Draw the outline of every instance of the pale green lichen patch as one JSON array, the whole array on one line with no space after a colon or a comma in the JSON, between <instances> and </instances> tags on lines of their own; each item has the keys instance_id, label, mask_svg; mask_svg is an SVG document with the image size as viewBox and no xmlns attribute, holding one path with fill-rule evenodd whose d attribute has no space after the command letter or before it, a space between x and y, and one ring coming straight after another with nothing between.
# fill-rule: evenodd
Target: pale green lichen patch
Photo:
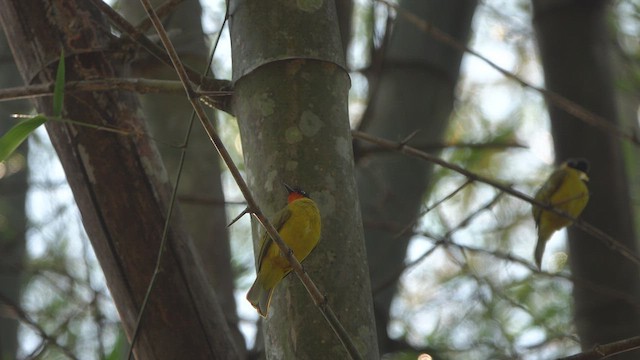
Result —
<instances>
[{"instance_id":1,"label":"pale green lichen patch","mask_svg":"<svg viewBox=\"0 0 640 360\"><path fill-rule=\"evenodd\" d=\"M330 190L334 190L336 189L336 185L334 176L330 175L326 175L323 182L326 188Z\"/></svg>"},{"instance_id":2,"label":"pale green lichen patch","mask_svg":"<svg viewBox=\"0 0 640 360\"><path fill-rule=\"evenodd\" d=\"M320 9L322 6L324 2L323 0L297 0L297 7L303 11L310 12L314 12Z\"/></svg>"},{"instance_id":3,"label":"pale green lichen patch","mask_svg":"<svg viewBox=\"0 0 640 360\"><path fill-rule=\"evenodd\" d=\"M265 93L259 93L261 94L256 94L252 97L251 101L253 105L257 108L259 112L263 117L267 117L273 115L275 107L275 101Z\"/></svg>"},{"instance_id":4,"label":"pale green lichen patch","mask_svg":"<svg viewBox=\"0 0 640 360\"><path fill-rule=\"evenodd\" d=\"M285 165L285 170L290 171L294 171L296 170L298 166L298 162L297 161L289 160L291 161L287 161Z\"/></svg>"},{"instance_id":5,"label":"pale green lichen patch","mask_svg":"<svg viewBox=\"0 0 640 360\"><path fill-rule=\"evenodd\" d=\"M311 137L317 134L318 132L324 125L321 119L314 113L312 111L306 110L302 114L300 121L300 129L305 136Z\"/></svg>"},{"instance_id":6,"label":"pale green lichen patch","mask_svg":"<svg viewBox=\"0 0 640 360\"><path fill-rule=\"evenodd\" d=\"M335 210L336 204L335 198L330 191L323 190L325 191L315 192L311 194L311 198L317 202L320 211L322 215L333 214Z\"/></svg>"},{"instance_id":7,"label":"pale green lichen patch","mask_svg":"<svg viewBox=\"0 0 640 360\"><path fill-rule=\"evenodd\" d=\"M351 149L352 143L346 139L342 137L338 137L340 138L336 138L335 143L336 152L343 158L348 161L350 161L351 157Z\"/></svg>"},{"instance_id":8,"label":"pale green lichen patch","mask_svg":"<svg viewBox=\"0 0 640 360\"><path fill-rule=\"evenodd\" d=\"M245 174L246 182L250 185L255 184L255 178L254 174L249 166L246 166L245 169Z\"/></svg>"},{"instance_id":9,"label":"pale green lichen patch","mask_svg":"<svg viewBox=\"0 0 640 360\"><path fill-rule=\"evenodd\" d=\"M290 126L292 127L288 127L285 131L285 140L290 144L298 143L298 142L302 141L303 137L303 135L299 128L295 126Z\"/></svg>"},{"instance_id":10,"label":"pale green lichen patch","mask_svg":"<svg viewBox=\"0 0 640 360\"><path fill-rule=\"evenodd\" d=\"M272 170L267 174L267 178L265 184L265 190L268 192L272 192L274 189L274 183L277 181L278 173L276 170Z\"/></svg>"}]
</instances>

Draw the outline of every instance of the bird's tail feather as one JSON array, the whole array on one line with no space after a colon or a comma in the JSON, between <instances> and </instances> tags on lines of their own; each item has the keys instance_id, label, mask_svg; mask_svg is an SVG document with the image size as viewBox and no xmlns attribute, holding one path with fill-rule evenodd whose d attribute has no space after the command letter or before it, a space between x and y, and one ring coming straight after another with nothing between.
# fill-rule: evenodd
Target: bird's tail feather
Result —
<instances>
[{"instance_id":1,"label":"bird's tail feather","mask_svg":"<svg viewBox=\"0 0 640 360\"><path fill-rule=\"evenodd\" d=\"M274 289L270 289L266 290L256 280L250 289L247 294L247 299L263 318L267 316L272 294Z\"/></svg>"},{"instance_id":2,"label":"bird's tail feather","mask_svg":"<svg viewBox=\"0 0 640 360\"><path fill-rule=\"evenodd\" d=\"M553 231L550 231L539 228L538 235L538 239L535 250L534 254L535 262L539 269L541 269L541 265L543 256L547 242L553 233Z\"/></svg>"}]
</instances>

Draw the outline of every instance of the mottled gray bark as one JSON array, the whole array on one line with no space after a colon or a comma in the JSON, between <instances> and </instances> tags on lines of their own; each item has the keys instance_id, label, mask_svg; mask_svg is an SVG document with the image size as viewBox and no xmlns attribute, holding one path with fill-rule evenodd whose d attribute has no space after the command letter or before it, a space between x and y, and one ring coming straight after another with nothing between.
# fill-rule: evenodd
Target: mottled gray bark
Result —
<instances>
[{"instance_id":1,"label":"mottled gray bark","mask_svg":"<svg viewBox=\"0 0 640 360\"><path fill-rule=\"evenodd\" d=\"M349 78L344 66L343 52L338 29L334 2L230 1L231 31L235 88L233 107L240 126L248 182L265 213L272 214L286 204L286 193L281 185L282 181L303 187L318 204L322 217L322 237L318 246L304 263L305 269L323 292L365 359L378 358L361 221L354 178L353 159L347 109ZM346 352L298 280L290 275L276 288L270 313L263 326L267 359L313 359L346 358Z\"/></svg>"}]
</instances>

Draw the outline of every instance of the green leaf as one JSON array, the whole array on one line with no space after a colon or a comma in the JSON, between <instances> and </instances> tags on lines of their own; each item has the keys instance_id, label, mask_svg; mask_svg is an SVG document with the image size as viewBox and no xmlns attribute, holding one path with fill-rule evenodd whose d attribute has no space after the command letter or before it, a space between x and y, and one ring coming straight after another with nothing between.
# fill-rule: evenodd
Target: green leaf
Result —
<instances>
[{"instance_id":1,"label":"green leaf","mask_svg":"<svg viewBox=\"0 0 640 360\"><path fill-rule=\"evenodd\" d=\"M121 328L117 335L116 341L111 351L106 356L105 360L118 360L122 358L122 354L127 350L127 344L124 333Z\"/></svg>"},{"instance_id":2,"label":"green leaf","mask_svg":"<svg viewBox=\"0 0 640 360\"><path fill-rule=\"evenodd\" d=\"M60 57L57 70L55 83L53 97L53 117L60 117L62 113L63 103L64 97L65 75L65 62L64 51L62 51Z\"/></svg>"},{"instance_id":3,"label":"green leaf","mask_svg":"<svg viewBox=\"0 0 640 360\"><path fill-rule=\"evenodd\" d=\"M30 134L47 121L46 117L39 115L23 121L17 124L13 127L5 134L0 139L0 162L6 160L18 147Z\"/></svg>"}]
</instances>

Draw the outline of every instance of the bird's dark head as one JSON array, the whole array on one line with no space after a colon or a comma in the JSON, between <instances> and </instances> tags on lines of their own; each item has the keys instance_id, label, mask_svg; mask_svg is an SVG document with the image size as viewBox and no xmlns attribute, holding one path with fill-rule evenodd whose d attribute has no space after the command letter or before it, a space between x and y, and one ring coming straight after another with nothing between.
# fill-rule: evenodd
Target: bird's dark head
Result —
<instances>
[{"instance_id":1,"label":"bird's dark head","mask_svg":"<svg viewBox=\"0 0 640 360\"><path fill-rule=\"evenodd\" d=\"M565 162L567 167L569 167L580 171L586 174L588 174L590 168L590 164L589 163L586 159L582 158L571 158L573 159L569 159Z\"/></svg>"},{"instance_id":2,"label":"bird's dark head","mask_svg":"<svg viewBox=\"0 0 640 360\"><path fill-rule=\"evenodd\" d=\"M302 198L309 198L309 195L303 190L298 187L293 187L283 182L283 186L284 185L288 192L288 199L287 197L288 203L289 203Z\"/></svg>"}]
</instances>

